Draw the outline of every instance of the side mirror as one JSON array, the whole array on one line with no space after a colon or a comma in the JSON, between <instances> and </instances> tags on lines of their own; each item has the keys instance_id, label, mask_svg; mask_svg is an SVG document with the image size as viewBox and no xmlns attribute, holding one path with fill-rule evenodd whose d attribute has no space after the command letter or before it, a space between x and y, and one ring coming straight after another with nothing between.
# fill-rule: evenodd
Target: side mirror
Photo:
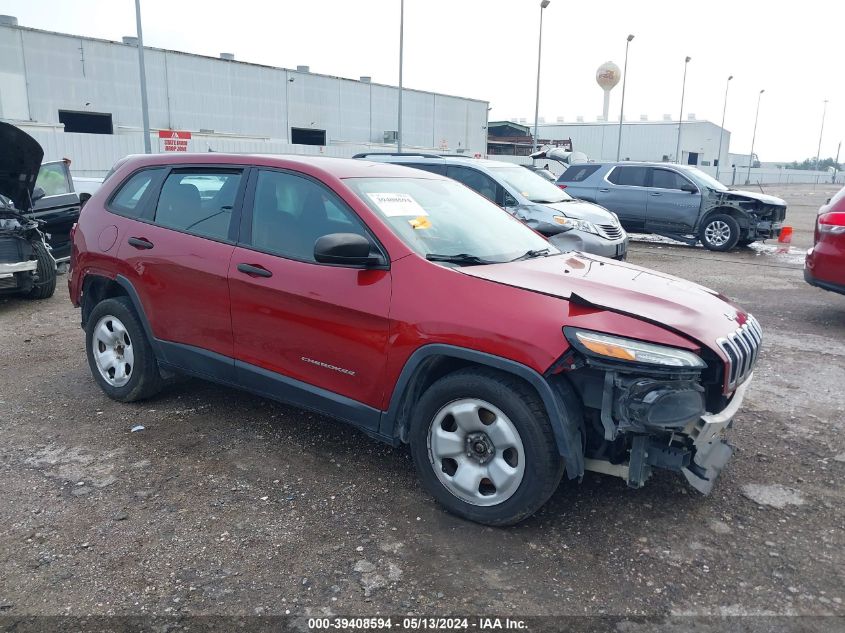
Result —
<instances>
[{"instance_id":1,"label":"side mirror","mask_svg":"<svg viewBox=\"0 0 845 633\"><path fill-rule=\"evenodd\" d=\"M692 194L698 193L698 188L690 183L687 183L681 186L681 190Z\"/></svg>"},{"instance_id":2,"label":"side mirror","mask_svg":"<svg viewBox=\"0 0 845 633\"><path fill-rule=\"evenodd\" d=\"M371 243L366 237L352 233L334 233L320 237L316 240L314 250L314 257L317 262L322 263L354 267L372 267L383 263L381 257L371 255Z\"/></svg>"},{"instance_id":3,"label":"side mirror","mask_svg":"<svg viewBox=\"0 0 845 633\"><path fill-rule=\"evenodd\" d=\"M45 197L46 193L43 188L39 187L34 187L31 197L31 200L33 204L42 198Z\"/></svg>"}]
</instances>

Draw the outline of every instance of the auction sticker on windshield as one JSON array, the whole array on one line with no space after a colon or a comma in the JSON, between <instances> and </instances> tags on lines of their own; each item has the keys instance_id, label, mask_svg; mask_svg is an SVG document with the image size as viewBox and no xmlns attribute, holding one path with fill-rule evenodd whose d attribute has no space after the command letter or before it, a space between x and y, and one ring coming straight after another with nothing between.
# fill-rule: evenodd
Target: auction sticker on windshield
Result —
<instances>
[{"instance_id":1,"label":"auction sticker on windshield","mask_svg":"<svg viewBox=\"0 0 845 633\"><path fill-rule=\"evenodd\" d=\"M402 217L406 216L419 217L428 215L424 209L411 195L403 193L366 193L370 198L387 217Z\"/></svg>"}]
</instances>

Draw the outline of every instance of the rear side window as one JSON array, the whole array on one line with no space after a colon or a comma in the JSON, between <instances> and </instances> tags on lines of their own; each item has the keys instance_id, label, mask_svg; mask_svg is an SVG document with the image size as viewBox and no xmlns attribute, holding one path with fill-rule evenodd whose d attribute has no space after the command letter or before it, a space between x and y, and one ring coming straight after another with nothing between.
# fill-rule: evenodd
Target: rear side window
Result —
<instances>
[{"instance_id":1,"label":"rear side window","mask_svg":"<svg viewBox=\"0 0 845 633\"><path fill-rule=\"evenodd\" d=\"M608 177L608 181L616 185L631 186L646 186L647 167L639 166L619 166L614 168Z\"/></svg>"},{"instance_id":2,"label":"rear side window","mask_svg":"<svg viewBox=\"0 0 845 633\"><path fill-rule=\"evenodd\" d=\"M580 164L571 166L562 174L558 180L564 182L581 182L585 180L599 169L601 165L590 165Z\"/></svg>"},{"instance_id":3,"label":"rear side window","mask_svg":"<svg viewBox=\"0 0 845 633\"><path fill-rule=\"evenodd\" d=\"M138 218L145 215L145 210L150 207L149 200L152 194L157 188L164 173L164 169L148 169L136 173L123 184L113 196L107 207L110 211L127 217Z\"/></svg>"},{"instance_id":4,"label":"rear side window","mask_svg":"<svg viewBox=\"0 0 845 633\"><path fill-rule=\"evenodd\" d=\"M655 168L652 172L652 187L664 189L669 189L680 190L682 186L690 184L686 179L679 174L671 170Z\"/></svg>"},{"instance_id":5,"label":"rear side window","mask_svg":"<svg viewBox=\"0 0 845 633\"><path fill-rule=\"evenodd\" d=\"M154 222L159 225L200 236L223 241L228 239L230 223L243 172L237 169L189 169L171 172L161 189L155 215Z\"/></svg>"},{"instance_id":6,"label":"rear side window","mask_svg":"<svg viewBox=\"0 0 845 633\"><path fill-rule=\"evenodd\" d=\"M38 173L35 186L42 188L46 196L66 194L70 192L70 187L68 179L68 173L64 164L53 163L51 164L42 165Z\"/></svg>"}]
</instances>

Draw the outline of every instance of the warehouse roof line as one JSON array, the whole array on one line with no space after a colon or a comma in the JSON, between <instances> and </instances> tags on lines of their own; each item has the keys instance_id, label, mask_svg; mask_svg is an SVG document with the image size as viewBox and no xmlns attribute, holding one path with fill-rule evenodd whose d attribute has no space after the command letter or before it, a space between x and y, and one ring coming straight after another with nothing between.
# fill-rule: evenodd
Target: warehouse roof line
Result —
<instances>
[{"instance_id":1,"label":"warehouse roof line","mask_svg":"<svg viewBox=\"0 0 845 633\"><path fill-rule=\"evenodd\" d=\"M145 45L144 50L203 58L227 64L241 64L245 65L314 76L397 89L399 86L375 82L365 82L355 79L310 71L304 72L289 68L234 59L230 60L203 54L149 46ZM83 35L78 35L18 25L1 24L0 28L6 28L89 41L128 47L136 49L136 45L113 40ZM403 92L412 92L459 99L466 101L489 104L489 100L466 97L427 90L408 88L403 86Z\"/></svg>"}]
</instances>

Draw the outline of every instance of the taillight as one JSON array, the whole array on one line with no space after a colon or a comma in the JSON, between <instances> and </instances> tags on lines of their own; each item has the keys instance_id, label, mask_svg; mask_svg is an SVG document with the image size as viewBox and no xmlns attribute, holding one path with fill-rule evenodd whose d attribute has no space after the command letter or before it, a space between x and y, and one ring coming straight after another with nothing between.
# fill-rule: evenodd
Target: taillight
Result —
<instances>
[{"instance_id":1,"label":"taillight","mask_svg":"<svg viewBox=\"0 0 845 633\"><path fill-rule=\"evenodd\" d=\"M558 187L563 190L567 188L567 185L565 184L557 184Z\"/></svg>"},{"instance_id":2,"label":"taillight","mask_svg":"<svg viewBox=\"0 0 845 633\"><path fill-rule=\"evenodd\" d=\"M820 233L831 234L845 234L845 211L833 211L818 216L817 225Z\"/></svg>"}]
</instances>

